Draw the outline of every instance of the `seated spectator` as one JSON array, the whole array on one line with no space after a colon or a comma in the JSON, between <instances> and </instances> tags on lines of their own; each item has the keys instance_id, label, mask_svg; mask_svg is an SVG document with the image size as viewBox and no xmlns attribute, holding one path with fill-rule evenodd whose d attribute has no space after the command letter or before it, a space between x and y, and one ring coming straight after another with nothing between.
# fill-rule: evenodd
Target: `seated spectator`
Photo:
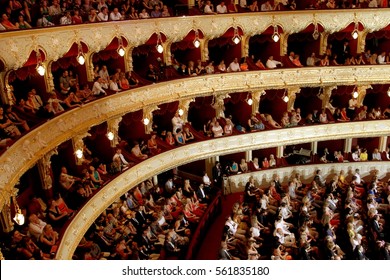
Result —
<instances>
[{"instance_id":1,"label":"seated spectator","mask_svg":"<svg viewBox=\"0 0 390 280\"><path fill-rule=\"evenodd\" d=\"M320 66L329 66L329 59L328 55L325 55L320 61Z\"/></svg>"},{"instance_id":2,"label":"seated spectator","mask_svg":"<svg viewBox=\"0 0 390 280\"><path fill-rule=\"evenodd\" d=\"M194 140L195 138L193 134L190 130L189 127L185 127L184 130L183 134L184 136L185 142L190 142Z\"/></svg>"},{"instance_id":3,"label":"seated spectator","mask_svg":"<svg viewBox=\"0 0 390 280\"><path fill-rule=\"evenodd\" d=\"M214 11L214 7L212 3L210 3L212 2L208 0L207 2L206 0L206 3L204 7L204 11L203 9L204 14L217 14Z\"/></svg>"},{"instance_id":4,"label":"seated spectator","mask_svg":"<svg viewBox=\"0 0 390 280\"><path fill-rule=\"evenodd\" d=\"M248 121L248 125L250 130L253 131L264 130L265 128L265 127L261 120L256 117L256 114L252 114L249 120Z\"/></svg>"},{"instance_id":5,"label":"seated spectator","mask_svg":"<svg viewBox=\"0 0 390 280\"><path fill-rule=\"evenodd\" d=\"M315 53L313 52L310 57L307 58L306 62L306 66L310 66L311 67L316 66L316 65L320 60L321 59L317 58Z\"/></svg>"},{"instance_id":6,"label":"seated spectator","mask_svg":"<svg viewBox=\"0 0 390 280\"><path fill-rule=\"evenodd\" d=\"M327 118L327 114L325 109L324 108L319 116L319 122L325 124L329 123L328 119Z\"/></svg>"},{"instance_id":7,"label":"seated spectator","mask_svg":"<svg viewBox=\"0 0 390 280\"><path fill-rule=\"evenodd\" d=\"M3 13L5 14L2 14L1 20L0 22L3 27L7 30L11 30L18 29L18 27L11 22L8 18L7 14Z\"/></svg>"},{"instance_id":8,"label":"seated spectator","mask_svg":"<svg viewBox=\"0 0 390 280\"><path fill-rule=\"evenodd\" d=\"M223 133L224 131L222 127L219 123L218 120L212 127L211 129L214 137L216 138L219 137L223 136Z\"/></svg>"},{"instance_id":9,"label":"seated spectator","mask_svg":"<svg viewBox=\"0 0 390 280\"><path fill-rule=\"evenodd\" d=\"M100 76L99 75L96 79L95 77L95 81L92 88L92 94L95 96L103 95L107 95L105 89L108 89L108 86Z\"/></svg>"},{"instance_id":10,"label":"seated spectator","mask_svg":"<svg viewBox=\"0 0 390 280\"><path fill-rule=\"evenodd\" d=\"M303 66L300 61L299 55L297 53L295 56L294 54L294 59L292 61L293 64L299 67L302 67Z\"/></svg>"},{"instance_id":11,"label":"seated spectator","mask_svg":"<svg viewBox=\"0 0 390 280\"><path fill-rule=\"evenodd\" d=\"M221 59L221 61L217 67L218 71L222 72L226 72L227 71L226 66L223 59L222 61Z\"/></svg>"},{"instance_id":12,"label":"seated spectator","mask_svg":"<svg viewBox=\"0 0 390 280\"><path fill-rule=\"evenodd\" d=\"M18 17L18 22L15 23L15 26L19 29L28 29L32 28L30 24L26 21L25 20L23 15L21 13Z\"/></svg>"},{"instance_id":13,"label":"seated spectator","mask_svg":"<svg viewBox=\"0 0 390 280\"><path fill-rule=\"evenodd\" d=\"M22 127L24 131L29 131L30 129L28 125L27 121L19 117L16 113L12 111L13 107L10 105L6 105L4 109L5 111L5 116L10 120L17 126L18 126Z\"/></svg>"},{"instance_id":14,"label":"seated spectator","mask_svg":"<svg viewBox=\"0 0 390 280\"><path fill-rule=\"evenodd\" d=\"M265 70L266 68L263 63L262 63L260 59L258 59L255 64L260 70Z\"/></svg>"},{"instance_id":15,"label":"seated spectator","mask_svg":"<svg viewBox=\"0 0 390 280\"><path fill-rule=\"evenodd\" d=\"M57 250L57 245L59 241L59 236L58 232L54 231L52 226L50 224L46 224L38 240L41 246L42 250L43 253L50 254L54 257L54 255Z\"/></svg>"},{"instance_id":16,"label":"seated spectator","mask_svg":"<svg viewBox=\"0 0 390 280\"><path fill-rule=\"evenodd\" d=\"M270 166L270 164L267 158L268 157L265 157L262 162L262 168L265 169L269 168Z\"/></svg>"},{"instance_id":17,"label":"seated spectator","mask_svg":"<svg viewBox=\"0 0 390 280\"><path fill-rule=\"evenodd\" d=\"M170 15L167 5L163 5L161 16L164 17L170 17Z\"/></svg>"},{"instance_id":18,"label":"seated spectator","mask_svg":"<svg viewBox=\"0 0 390 280\"><path fill-rule=\"evenodd\" d=\"M146 9L142 9L141 13L139 13L139 19L145 19L150 18L150 16Z\"/></svg>"},{"instance_id":19,"label":"seated spectator","mask_svg":"<svg viewBox=\"0 0 390 280\"><path fill-rule=\"evenodd\" d=\"M114 168L119 172L123 169L128 167L130 163L126 160L122 153L122 150L119 148L117 148L112 160L113 162Z\"/></svg>"},{"instance_id":20,"label":"seated spectator","mask_svg":"<svg viewBox=\"0 0 390 280\"><path fill-rule=\"evenodd\" d=\"M31 214L28 219L29 220L28 229L29 233L36 239L34 240L39 240L39 238L42 233L44 228L47 224L47 223L42 220L35 214Z\"/></svg>"},{"instance_id":21,"label":"seated spectator","mask_svg":"<svg viewBox=\"0 0 390 280\"><path fill-rule=\"evenodd\" d=\"M134 142L134 145L132 149L131 150L132 155L133 155L138 158L142 160L147 159L148 157L148 155L141 152L140 145L138 142Z\"/></svg>"},{"instance_id":22,"label":"seated spectator","mask_svg":"<svg viewBox=\"0 0 390 280\"><path fill-rule=\"evenodd\" d=\"M124 18L121 13L120 13L118 8L114 8L110 14L109 17L110 21L119 21L124 19Z\"/></svg>"},{"instance_id":23,"label":"seated spectator","mask_svg":"<svg viewBox=\"0 0 390 280\"><path fill-rule=\"evenodd\" d=\"M146 73L146 78L151 81L153 82L157 82L159 80L159 76L156 69L155 68L152 64L149 64L149 67Z\"/></svg>"},{"instance_id":24,"label":"seated spectator","mask_svg":"<svg viewBox=\"0 0 390 280\"><path fill-rule=\"evenodd\" d=\"M266 63L266 67L269 69L274 69L278 67L278 65L283 66L283 65L280 61L274 60L273 56L270 56L267 61Z\"/></svg>"},{"instance_id":25,"label":"seated spectator","mask_svg":"<svg viewBox=\"0 0 390 280\"><path fill-rule=\"evenodd\" d=\"M15 124L16 123L13 123L11 119L8 118L6 114L4 114L4 110L3 107L0 107L0 135L5 138L2 138L3 144L5 144L7 138L15 138L21 136L21 133Z\"/></svg>"},{"instance_id":26,"label":"seated spectator","mask_svg":"<svg viewBox=\"0 0 390 280\"><path fill-rule=\"evenodd\" d=\"M157 142L156 140L157 136L156 134L152 134L150 139L149 140L148 139L147 146L151 153L153 155L157 154L161 152L161 150L162 149L158 148Z\"/></svg>"},{"instance_id":27,"label":"seated spectator","mask_svg":"<svg viewBox=\"0 0 390 280\"><path fill-rule=\"evenodd\" d=\"M261 9L260 10L264 12L272 11L273 9L272 4L271 6L270 1L267 0L266 2L261 5Z\"/></svg>"},{"instance_id":28,"label":"seated spectator","mask_svg":"<svg viewBox=\"0 0 390 280\"><path fill-rule=\"evenodd\" d=\"M218 6L217 4L216 11L219 14L223 14L228 12L227 7L228 6L226 6L224 1L222 1Z\"/></svg>"},{"instance_id":29,"label":"seated spectator","mask_svg":"<svg viewBox=\"0 0 390 280\"><path fill-rule=\"evenodd\" d=\"M273 154L270 154L269 165L271 167L276 167L276 159L275 159Z\"/></svg>"},{"instance_id":30,"label":"seated spectator","mask_svg":"<svg viewBox=\"0 0 390 280\"><path fill-rule=\"evenodd\" d=\"M184 134L182 133L182 129L178 128L176 130L175 137L176 143L178 143L180 145L184 145L186 143L185 140Z\"/></svg>"},{"instance_id":31,"label":"seated spectator","mask_svg":"<svg viewBox=\"0 0 390 280\"><path fill-rule=\"evenodd\" d=\"M241 172L242 172L244 173L249 171L248 165L245 160L246 159L241 159L241 161L239 165Z\"/></svg>"},{"instance_id":32,"label":"seated spectator","mask_svg":"<svg viewBox=\"0 0 390 280\"><path fill-rule=\"evenodd\" d=\"M64 15L60 18L60 25L71 25L72 23L72 19L70 11L66 11Z\"/></svg>"},{"instance_id":33,"label":"seated spectator","mask_svg":"<svg viewBox=\"0 0 390 280\"><path fill-rule=\"evenodd\" d=\"M105 6L103 6L100 10L100 12L98 13L96 18L97 22L107 22L109 19L108 8Z\"/></svg>"},{"instance_id":34,"label":"seated spectator","mask_svg":"<svg viewBox=\"0 0 390 280\"><path fill-rule=\"evenodd\" d=\"M224 134L227 135L231 135L233 132L234 125L229 117L228 119L227 117L226 122L226 123L224 127Z\"/></svg>"},{"instance_id":35,"label":"seated spectator","mask_svg":"<svg viewBox=\"0 0 390 280\"><path fill-rule=\"evenodd\" d=\"M157 18L162 17L161 7L159 5L155 5L153 11L150 13L150 17L153 18Z\"/></svg>"},{"instance_id":36,"label":"seated spectator","mask_svg":"<svg viewBox=\"0 0 390 280\"><path fill-rule=\"evenodd\" d=\"M377 148L375 148L372 154L372 160L382 160L381 154Z\"/></svg>"},{"instance_id":37,"label":"seated spectator","mask_svg":"<svg viewBox=\"0 0 390 280\"><path fill-rule=\"evenodd\" d=\"M290 119L288 115L288 112L284 112L281 120L281 126L285 128L290 127L293 125L290 123Z\"/></svg>"},{"instance_id":38,"label":"seated spectator","mask_svg":"<svg viewBox=\"0 0 390 280\"><path fill-rule=\"evenodd\" d=\"M168 131L166 136L165 138L165 142L172 146L176 145L175 144L175 138L173 136L171 131Z\"/></svg>"},{"instance_id":39,"label":"seated spectator","mask_svg":"<svg viewBox=\"0 0 390 280\"><path fill-rule=\"evenodd\" d=\"M360 161L366 161L368 160L368 156L367 149L364 148L360 154Z\"/></svg>"}]
</instances>

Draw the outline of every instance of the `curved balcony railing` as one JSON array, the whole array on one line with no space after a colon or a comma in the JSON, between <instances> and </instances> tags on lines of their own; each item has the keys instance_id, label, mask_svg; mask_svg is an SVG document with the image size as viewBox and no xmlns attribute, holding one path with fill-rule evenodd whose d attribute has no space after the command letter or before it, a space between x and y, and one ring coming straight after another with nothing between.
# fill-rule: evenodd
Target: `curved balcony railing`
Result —
<instances>
[{"instance_id":1,"label":"curved balcony railing","mask_svg":"<svg viewBox=\"0 0 390 280\"><path fill-rule=\"evenodd\" d=\"M330 139L342 139L348 137L390 135L390 120L387 121L377 121L350 123L342 123L314 126L298 127L289 129L266 131L219 138L186 145L150 158L138 164L115 178L89 200L77 214L68 226L63 235L57 254L56 259L71 259L74 251L87 230L103 211L108 207L119 197L138 184L154 175L171 169L176 166L215 156L275 146L275 142L279 145L288 145L294 143L305 143L309 139L313 141L322 141ZM306 181L314 172L315 168L320 168L332 174L342 169L348 174L348 170L359 168L363 177L376 168L381 174L390 172L389 162L358 162L356 163L325 164L302 166L295 166L277 169L270 169L258 172L255 177L259 183L270 179L275 173L279 173L283 179L294 171L298 169ZM249 173L230 177L229 187L238 191L242 190L243 181L247 179Z\"/></svg>"},{"instance_id":2,"label":"curved balcony railing","mask_svg":"<svg viewBox=\"0 0 390 280\"><path fill-rule=\"evenodd\" d=\"M20 68L28 59L32 51L40 48L45 54L45 61L55 61L68 52L72 44L81 40L88 45L90 53L102 51L116 37L123 36L132 48L144 44L155 32L162 32L166 37L168 42L179 42L193 29L200 29L206 39L211 39L219 37L232 27L240 27L245 35L250 37L262 33L270 26L278 25L283 28L283 33L288 34L298 33L315 22L323 26L325 34L331 34L343 30L351 23L360 22L366 32L372 32L383 29L390 24L390 9L355 9L353 10L311 10L287 12L279 11L255 13L229 14L222 14L214 16L202 16L163 18L155 19L108 22L104 23L94 23L92 29L90 24L71 26L64 26L42 29L24 30L0 33L0 58L5 66L5 71Z\"/></svg>"},{"instance_id":3,"label":"curved balcony railing","mask_svg":"<svg viewBox=\"0 0 390 280\"><path fill-rule=\"evenodd\" d=\"M308 87L321 85L356 84L385 83L390 75L390 66L360 66L347 68L340 67L285 69L283 71L277 70L230 73L218 75L203 76L165 82L123 92L101 99L64 113L53 119L48 121L21 138L8 149L0 158L0 191L4 192L0 199L0 208L1 210L13 187L18 181L21 176L49 151L78 134L88 131L91 127L102 123L108 119L118 117L130 112L136 111L148 106L152 106L182 99L233 92L274 88L282 88L290 86ZM379 131L386 131L390 121L385 120L377 122L350 123L345 126L345 130L338 131L342 137L354 137L370 135L374 136L385 135ZM275 132L281 139L291 133L289 129ZM325 135L324 141L332 138L331 134ZM354 132L355 127L360 130ZM310 138L305 138L306 142Z\"/></svg>"}]
</instances>

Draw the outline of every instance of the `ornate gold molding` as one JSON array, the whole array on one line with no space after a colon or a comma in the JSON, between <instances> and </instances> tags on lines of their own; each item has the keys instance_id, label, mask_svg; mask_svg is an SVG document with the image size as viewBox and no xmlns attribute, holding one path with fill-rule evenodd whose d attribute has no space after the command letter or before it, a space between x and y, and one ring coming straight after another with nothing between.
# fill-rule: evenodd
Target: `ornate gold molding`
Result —
<instances>
[{"instance_id":1,"label":"ornate gold molding","mask_svg":"<svg viewBox=\"0 0 390 280\"><path fill-rule=\"evenodd\" d=\"M378 173L380 179L388 176L389 168L389 162L383 161L377 162L350 162L344 163L316 164L293 166L281 168L261 170L261 171L247 173L231 176L228 179L228 184L225 190L229 193L243 192L245 189L245 185L249 180L250 176L254 178L256 187L268 188L271 180L273 179L275 175L278 175L282 184L287 184L293 177L298 172L301 176L302 183L311 183L315 174L316 170L321 169L322 173L327 175L327 180L331 180L334 175L338 175L341 170L344 170L348 180L350 180L355 169L358 168L362 177L371 176L376 172Z\"/></svg>"},{"instance_id":2,"label":"ornate gold molding","mask_svg":"<svg viewBox=\"0 0 390 280\"><path fill-rule=\"evenodd\" d=\"M127 113L136 111L142 108L179 100L211 95L221 96L233 92L264 90L273 88L306 87L330 86L339 84L356 85L363 85L379 83L386 83L390 73L390 65L379 66L304 68L246 72L232 73L217 75L202 76L159 83L123 92L100 99L69 111L45 123L21 138L0 157L0 187L10 191L22 175L48 152L60 144L98 124L105 122L107 119L119 117ZM380 132L382 125L388 126L389 120L381 121L381 126L374 126ZM278 130L278 134L283 135L286 130ZM361 130L359 135L363 136L365 130ZM0 210L3 204L0 199ZM352 123L347 127L355 127ZM349 134L343 134L345 138Z\"/></svg>"},{"instance_id":3,"label":"ornate gold molding","mask_svg":"<svg viewBox=\"0 0 390 280\"><path fill-rule=\"evenodd\" d=\"M244 134L236 136L224 137L187 145L177 148L171 151L160 154L146 160L135 166L114 179L93 197L87 202L70 224L65 232L57 254L57 258L62 259L70 259L79 242L92 223L100 214L104 210L118 198L134 186L151 177L156 174L172 169L174 167L198 160L226 154L270 147L274 147L276 142L279 145L288 145L294 143L305 143L309 141L322 141L332 139L342 139L347 137L366 137L384 135L389 135L390 131L390 120L388 121L378 121L347 123L340 123L327 125L307 126L280 130L276 130ZM355 164L360 168L367 165L376 169L380 168L380 162L374 162L362 163L360 162ZM289 169L282 174L282 179L289 172L296 170L302 170L302 166L296 166ZM385 173L389 172L389 165L386 161L381 167L380 171ZM307 173L303 174L305 178L314 173L308 169ZM273 170L269 170L270 174L276 172ZM332 168L339 165L331 164ZM344 166L354 165L349 163ZM365 166L362 172L366 172ZM321 165L322 168L327 165Z\"/></svg>"},{"instance_id":4,"label":"ornate gold molding","mask_svg":"<svg viewBox=\"0 0 390 280\"><path fill-rule=\"evenodd\" d=\"M129 21L77 25L77 33L74 26L64 26L45 29L39 29L0 33L0 53L4 54L3 59L8 70L20 68L27 60L31 52L38 46L45 52L47 61L55 61L64 55L78 38L83 38L83 42L87 44L90 52L97 52L105 48L118 34L122 34L132 48L144 44L156 30L164 34L171 43L181 41L194 27L196 21L196 27L204 33L204 38L211 39L219 37L232 27L237 26L241 28L246 37L260 34L270 26L276 24L282 27L284 34L291 34L300 32L315 21L324 27L324 32L330 34L342 30L355 20L363 24L367 32L372 32L385 28L390 22L390 9L357 9L352 12L349 10L313 10L289 12L278 12L244 13L234 14L233 21L231 14L224 15L208 16L175 17L169 18ZM205 60L208 56L204 53L201 58Z\"/></svg>"}]
</instances>

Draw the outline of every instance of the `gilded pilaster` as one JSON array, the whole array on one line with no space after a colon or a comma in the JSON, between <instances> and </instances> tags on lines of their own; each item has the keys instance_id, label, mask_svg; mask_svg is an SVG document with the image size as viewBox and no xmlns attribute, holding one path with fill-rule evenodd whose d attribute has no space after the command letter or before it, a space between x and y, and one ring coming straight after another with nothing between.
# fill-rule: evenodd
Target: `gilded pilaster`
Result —
<instances>
[{"instance_id":1,"label":"gilded pilaster","mask_svg":"<svg viewBox=\"0 0 390 280\"><path fill-rule=\"evenodd\" d=\"M153 111L158 110L159 110L159 107L157 106L149 106L144 108L143 109L143 119L145 127L145 132L146 134L150 134L153 130Z\"/></svg>"},{"instance_id":2,"label":"gilded pilaster","mask_svg":"<svg viewBox=\"0 0 390 280\"><path fill-rule=\"evenodd\" d=\"M251 94L253 102L252 105L252 114L256 114L256 113L260 112L259 109L260 108L261 96L265 95L267 93L263 90L259 90L257 91L253 91Z\"/></svg>"},{"instance_id":3,"label":"gilded pilaster","mask_svg":"<svg viewBox=\"0 0 390 280\"><path fill-rule=\"evenodd\" d=\"M359 85L361 86L357 86L358 98L357 96L358 105L359 109L362 105L363 106L364 99L366 95L367 91L367 89L372 89L371 85Z\"/></svg>"},{"instance_id":4,"label":"gilded pilaster","mask_svg":"<svg viewBox=\"0 0 390 280\"><path fill-rule=\"evenodd\" d=\"M53 184L53 180L51 164L51 157L54 155L58 155L58 153L57 148L54 148L54 149L45 154L37 163L38 168L40 176L42 187L42 189L48 192L50 192L52 188Z\"/></svg>"},{"instance_id":5,"label":"gilded pilaster","mask_svg":"<svg viewBox=\"0 0 390 280\"><path fill-rule=\"evenodd\" d=\"M72 138L72 142L74 151L75 159L77 165L83 165L81 164L85 161L84 152L84 143L83 139L88 136L90 136L92 135L87 132L86 132L76 135Z\"/></svg>"},{"instance_id":6,"label":"gilded pilaster","mask_svg":"<svg viewBox=\"0 0 390 280\"><path fill-rule=\"evenodd\" d=\"M108 135L108 134L112 133L112 138L113 139L109 138L111 147L116 147L119 143L119 134L118 136L119 125L120 121L121 123L122 117L117 117L115 118L114 118L107 120L107 137Z\"/></svg>"},{"instance_id":7,"label":"gilded pilaster","mask_svg":"<svg viewBox=\"0 0 390 280\"><path fill-rule=\"evenodd\" d=\"M318 98L321 99L322 103L321 109L329 109L333 115L335 108L330 102L333 89L337 89L337 86L325 86L327 87L323 87L321 92L318 94Z\"/></svg>"},{"instance_id":8,"label":"gilded pilaster","mask_svg":"<svg viewBox=\"0 0 390 280\"><path fill-rule=\"evenodd\" d=\"M287 111L290 112L294 110L295 110L294 106L296 98L296 94L299 93L300 93L301 90L300 87L290 87L287 92L289 99L287 105Z\"/></svg>"},{"instance_id":9,"label":"gilded pilaster","mask_svg":"<svg viewBox=\"0 0 390 280\"><path fill-rule=\"evenodd\" d=\"M185 123L188 122L188 112L190 103L195 101L195 99L191 98L187 99L184 99L179 101L178 110L182 110L181 118Z\"/></svg>"},{"instance_id":10,"label":"gilded pilaster","mask_svg":"<svg viewBox=\"0 0 390 280\"><path fill-rule=\"evenodd\" d=\"M379 146L378 148L380 152L386 151L387 147L387 144L388 136L381 136L379 139Z\"/></svg>"}]
</instances>

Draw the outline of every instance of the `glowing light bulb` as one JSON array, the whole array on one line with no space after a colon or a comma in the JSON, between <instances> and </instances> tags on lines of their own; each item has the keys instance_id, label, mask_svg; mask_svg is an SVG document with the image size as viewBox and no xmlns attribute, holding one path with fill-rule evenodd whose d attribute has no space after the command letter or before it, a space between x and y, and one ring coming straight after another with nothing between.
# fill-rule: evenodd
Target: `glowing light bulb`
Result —
<instances>
[{"instance_id":1,"label":"glowing light bulb","mask_svg":"<svg viewBox=\"0 0 390 280\"><path fill-rule=\"evenodd\" d=\"M250 97L247 101L248 105L252 105L253 103L252 97L251 99Z\"/></svg>"},{"instance_id":2,"label":"glowing light bulb","mask_svg":"<svg viewBox=\"0 0 390 280\"><path fill-rule=\"evenodd\" d=\"M16 215L15 213L15 217L12 219L19 225L23 225L25 221L25 218L23 214L22 214L20 209L18 209Z\"/></svg>"},{"instance_id":3,"label":"glowing light bulb","mask_svg":"<svg viewBox=\"0 0 390 280\"><path fill-rule=\"evenodd\" d=\"M358 37L359 36L358 31L357 29L354 29L352 33L351 32L352 38L356 40Z\"/></svg>"},{"instance_id":4,"label":"glowing light bulb","mask_svg":"<svg viewBox=\"0 0 390 280\"><path fill-rule=\"evenodd\" d=\"M75 154L78 159L81 159L83 156L83 151L80 149L79 149L75 151Z\"/></svg>"},{"instance_id":5,"label":"glowing light bulb","mask_svg":"<svg viewBox=\"0 0 390 280\"><path fill-rule=\"evenodd\" d=\"M125 55L125 51L123 47L120 47L118 50L118 54L122 57Z\"/></svg>"},{"instance_id":6,"label":"glowing light bulb","mask_svg":"<svg viewBox=\"0 0 390 280\"><path fill-rule=\"evenodd\" d=\"M84 65L85 61L84 55L81 53L77 58L77 60L80 65Z\"/></svg>"},{"instance_id":7,"label":"glowing light bulb","mask_svg":"<svg viewBox=\"0 0 390 280\"><path fill-rule=\"evenodd\" d=\"M163 53L164 49L161 43L157 44L156 48L158 52L159 53Z\"/></svg>"},{"instance_id":8,"label":"glowing light bulb","mask_svg":"<svg viewBox=\"0 0 390 280\"><path fill-rule=\"evenodd\" d=\"M114 138L114 133L112 132L108 132L107 135L107 137L111 142Z\"/></svg>"},{"instance_id":9,"label":"glowing light bulb","mask_svg":"<svg viewBox=\"0 0 390 280\"><path fill-rule=\"evenodd\" d=\"M144 118L143 121L144 125L148 125L150 122L151 121L147 118Z\"/></svg>"},{"instance_id":10,"label":"glowing light bulb","mask_svg":"<svg viewBox=\"0 0 390 280\"><path fill-rule=\"evenodd\" d=\"M272 40L275 42L278 42L280 38L280 35L279 34L275 32L272 36Z\"/></svg>"},{"instance_id":11,"label":"glowing light bulb","mask_svg":"<svg viewBox=\"0 0 390 280\"><path fill-rule=\"evenodd\" d=\"M359 94L356 90L353 92L353 98L357 98Z\"/></svg>"},{"instance_id":12,"label":"glowing light bulb","mask_svg":"<svg viewBox=\"0 0 390 280\"><path fill-rule=\"evenodd\" d=\"M289 97L286 95L283 97L283 101L287 103L289 101Z\"/></svg>"},{"instance_id":13,"label":"glowing light bulb","mask_svg":"<svg viewBox=\"0 0 390 280\"><path fill-rule=\"evenodd\" d=\"M193 42L193 43L195 47L195 48L199 48L200 46L200 42L198 38L196 38Z\"/></svg>"},{"instance_id":14,"label":"glowing light bulb","mask_svg":"<svg viewBox=\"0 0 390 280\"><path fill-rule=\"evenodd\" d=\"M179 109L178 112L178 113L181 117L184 113L184 110L183 109Z\"/></svg>"},{"instance_id":15,"label":"glowing light bulb","mask_svg":"<svg viewBox=\"0 0 390 280\"><path fill-rule=\"evenodd\" d=\"M45 68L42 64L43 63L39 63L36 68L37 71L40 76L44 76L45 74L46 69Z\"/></svg>"}]
</instances>

